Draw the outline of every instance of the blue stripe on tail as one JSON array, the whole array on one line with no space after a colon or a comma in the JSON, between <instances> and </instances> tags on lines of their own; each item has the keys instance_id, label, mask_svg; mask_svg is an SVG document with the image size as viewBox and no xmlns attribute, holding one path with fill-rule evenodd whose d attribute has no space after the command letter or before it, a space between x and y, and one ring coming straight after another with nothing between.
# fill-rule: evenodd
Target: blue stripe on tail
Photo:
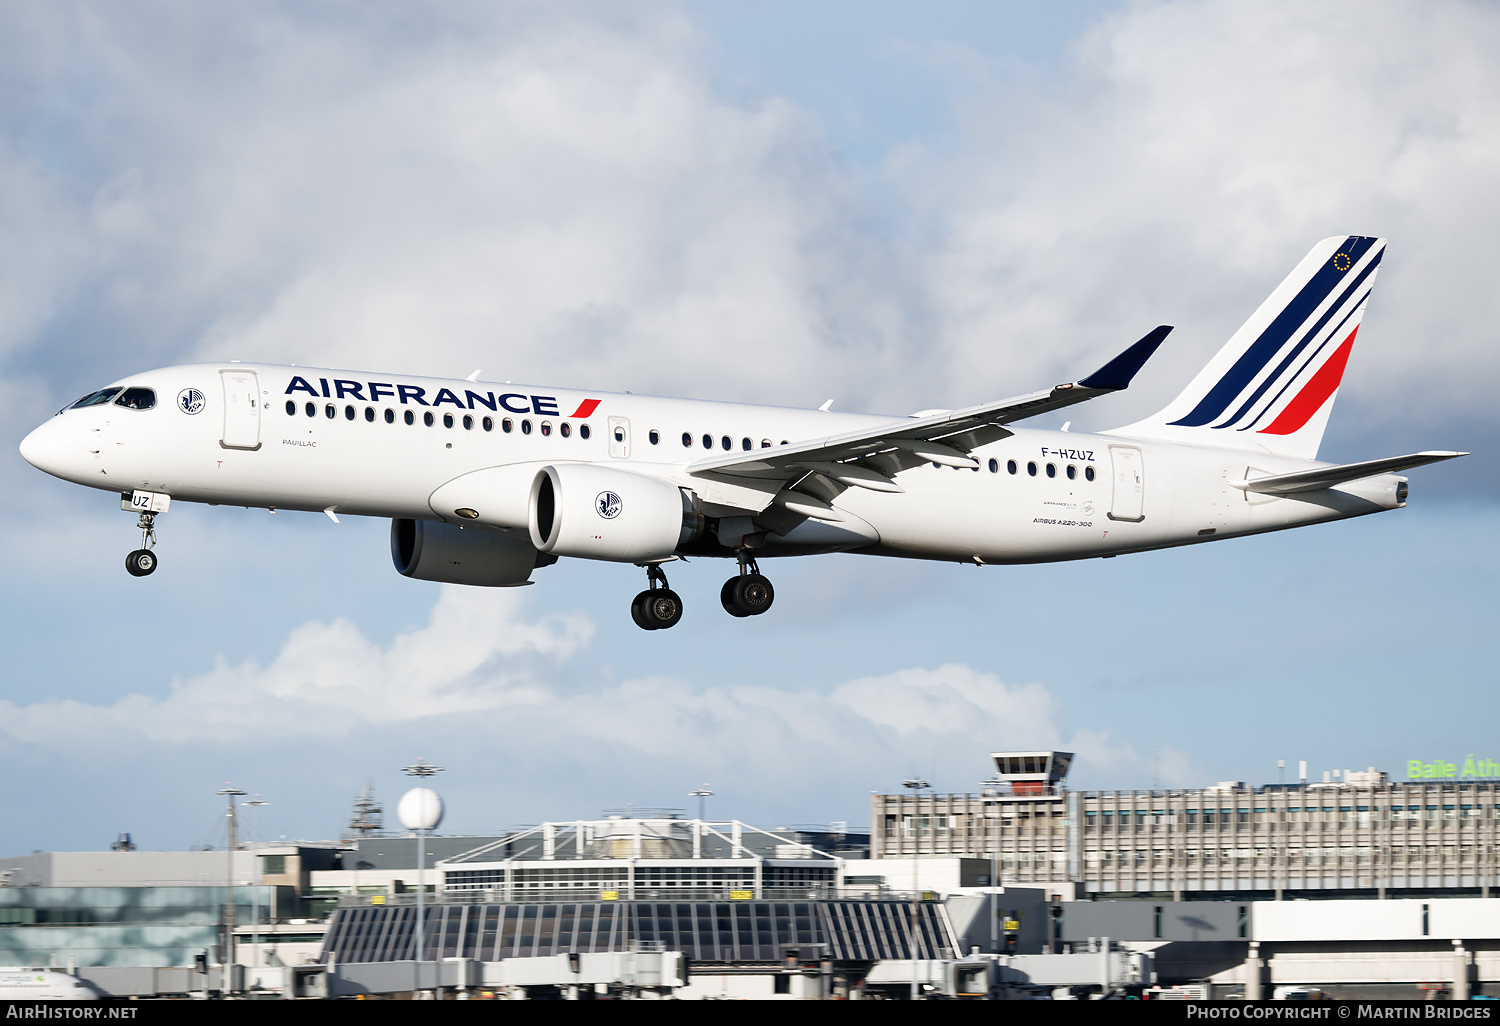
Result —
<instances>
[{"instance_id":1,"label":"blue stripe on tail","mask_svg":"<svg viewBox=\"0 0 1500 1026\"><path fill-rule=\"evenodd\" d=\"M1287 355L1273 373L1267 376L1254 392L1229 420L1217 426L1223 428L1236 424L1266 391L1279 380L1286 370L1336 313L1345 306L1351 296L1377 267L1384 253L1377 255L1361 272L1338 299L1327 307L1324 313Z\"/></svg>"},{"instance_id":2,"label":"blue stripe on tail","mask_svg":"<svg viewBox=\"0 0 1500 1026\"><path fill-rule=\"evenodd\" d=\"M1333 291L1377 239L1370 237L1351 236L1284 308L1224 376L1189 413L1171 424L1189 427L1203 426L1218 418L1285 344L1292 334ZM1350 262L1340 269L1336 264L1340 253Z\"/></svg>"}]
</instances>

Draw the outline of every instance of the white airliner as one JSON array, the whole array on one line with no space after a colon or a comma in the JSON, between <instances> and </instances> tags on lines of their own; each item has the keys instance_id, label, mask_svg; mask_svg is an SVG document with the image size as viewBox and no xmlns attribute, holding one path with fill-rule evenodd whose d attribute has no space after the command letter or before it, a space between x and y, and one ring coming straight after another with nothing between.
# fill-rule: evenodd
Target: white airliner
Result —
<instances>
[{"instance_id":1,"label":"white airliner","mask_svg":"<svg viewBox=\"0 0 1500 1026\"><path fill-rule=\"evenodd\" d=\"M566 556L644 566L649 586L632 601L632 618L645 630L672 627L682 615L682 601L667 585L663 564L693 555L736 558L740 569L721 589L723 607L735 617L765 613L774 594L756 559L838 551L983 564L1028 563L1112 556L1336 520L1405 506L1408 482L1396 472L1465 454L1430 451L1340 466L1315 458L1386 243L1378 238L1341 235L1319 243L1169 406L1141 422L1095 434L1019 427L1026 419L1124 388L1171 330L1160 326L1092 375L1050 389L962 409L892 417L595 392L461 380L232 362L178 366L130 376L77 401L25 438L20 452L32 465L62 479L119 494L123 508L139 512L144 546L127 556L128 572L140 577L156 569L154 521L175 500L392 518L391 551L398 572L419 580L497 587L526 585L533 571Z\"/></svg>"}]
</instances>

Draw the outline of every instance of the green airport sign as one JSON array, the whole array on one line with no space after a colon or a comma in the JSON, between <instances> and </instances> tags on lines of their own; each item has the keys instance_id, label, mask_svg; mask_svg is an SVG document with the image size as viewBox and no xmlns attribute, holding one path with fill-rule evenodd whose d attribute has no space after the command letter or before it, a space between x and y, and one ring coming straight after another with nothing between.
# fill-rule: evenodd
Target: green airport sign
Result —
<instances>
[{"instance_id":1,"label":"green airport sign","mask_svg":"<svg viewBox=\"0 0 1500 1026\"><path fill-rule=\"evenodd\" d=\"M1409 779L1489 779L1500 778L1500 764L1492 759L1477 759L1472 754L1467 756L1460 765L1440 759L1428 762L1418 759L1409 760L1407 766L1407 775Z\"/></svg>"}]
</instances>

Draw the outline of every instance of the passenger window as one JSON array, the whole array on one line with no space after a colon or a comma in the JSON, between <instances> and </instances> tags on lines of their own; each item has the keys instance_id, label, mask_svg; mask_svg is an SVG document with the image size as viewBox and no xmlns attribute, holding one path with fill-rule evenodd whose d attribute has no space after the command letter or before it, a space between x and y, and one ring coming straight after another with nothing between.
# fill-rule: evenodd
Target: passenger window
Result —
<instances>
[{"instance_id":1,"label":"passenger window","mask_svg":"<svg viewBox=\"0 0 1500 1026\"><path fill-rule=\"evenodd\" d=\"M655 445L659 444L660 438L660 434L657 430L653 429L648 432L648 440L651 445Z\"/></svg>"},{"instance_id":2,"label":"passenger window","mask_svg":"<svg viewBox=\"0 0 1500 1026\"><path fill-rule=\"evenodd\" d=\"M1006 465L1008 474L1015 475L1018 471L1016 460L1008 460Z\"/></svg>"},{"instance_id":3,"label":"passenger window","mask_svg":"<svg viewBox=\"0 0 1500 1026\"><path fill-rule=\"evenodd\" d=\"M1027 469L1029 476L1035 477L1037 473L1037 464L1034 462L1028 462Z\"/></svg>"},{"instance_id":4,"label":"passenger window","mask_svg":"<svg viewBox=\"0 0 1500 1026\"><path fill-rule=\"evenodd\" d=\"M681 438L683 446L690 448L692 445L692 435L688 432L683 432Z\"/></svg>"},{"instance_id":5,"label":"passenger window","mask_svg":"<svg viewBox=\"0 0 1500 1026\"><path fill-rule=\"evenodd\" d=\"M296 412L296 401L288 400L285 405L287 415L294 416Z\"/></svg>"},{"instance_id":6,"label":"passenger window","mask_svg":"<svg viewBox=\"0 0 1500 1026\"><path fill-rule=\"evenodd\" d=\"M712 435L707 434L702 435L702 444L705 449L712 449L713 445Z\"/></svg>"},{"instance_id":7,"label":"passenger window","mask_svg":"<svg viewBox=\"0 0 1500 1026\"><path fill-rule=\"evenodd\" d=\"M424 412L423 419L425 426L431 427L434 426L435 422L434 414L429 411L428 412Z\"/></svg>"},{"instance_id":8,"label":"passenger window","mask_svg":"<svg viewBox=\"0 0 1500 1026\"><path fill-rule=\"evenodd\" d=\"M493 418L486 416L482 420L482 426L484 431L489 432L493 430L494 423Z\"/></svg>"},{"instance_id":9,"label":"passenger window","mask_svg":"<svg viewBox=\"0 0 1500 1026\"><path fill-rule=\"evenodd\" d=\"M1085 468L1085 476L1086 480L1092 482L1095 478L1095 472L1094 467L1090 466Z\"/></svg>"},{"instance_id":10,"label":"passenger window","mask_svg":"<svg viewBox=\"0 0 1500 1026\"><path fill-rule=\"evenodd\" d=\"M1056 474L1056 470L1055 465L1048 463L1046 466L1046 475L1050 478L1055 478Z\"/></svg>"},{"instance_id":11,"label":"passenger window","mask_svg":"<svg viewBox=\"0 0 1500 1026\"><path fill-rule=\"evenodd\" d=\"M414 411L408 410L404 412L404 423L409 426L415 424Z\"/></svg>"},{"instance_id":12,"label":"passenger window","mask_svg":"<svg viewBox=\"0 0 1500 1026\"><path fill-rule=\"evenodd\" d=\"M375 410L371 407L365 407L365 421L373 423L376 418Z\"/></svg>"},{"instance_id":13,"label":"passenger window","mask_svg":"<svg viewBox=\"0 0 1500 1026\"><path fill-rule=\"evenodd\" d=\"M472 416L466 414L463 418L462 422L465 430L472 430L474 424L474 420Z\"/></svg>"},{"instance_id":14,"label":"passenger window","mask_svg":"<svg viewBox=\"0 0 1500 1026\"><path fill-rule=\"evenodd\" d=\"M988 462L988 467L991 473L998 473L999 469L999 465L998 460L992 458Z\"/></svg>"},{"instance_id":15,"label":"passenger window","mask_svg":"<svg viewBox=\"0 0 1500 1026\"><path fill-rule=\"evenodd\" d=\"M393 410L387 407L384 412L384 419L386 423L391 424L395 423L395 414Z\"/></svg>"},{"instance_id":16,"label":"passenger window","mask_svg":"<svg viewBox=\"0 0 1500 1026\"><path fill-rule=\"evenodd\" d=\"M768 448L772 447L772 443L770 439L762 439L760 444L761 448Z\"/></svg>"},{"instance_id":17,"label":"passenger window","mask_svg":"<svg viewBox=\"0 0 1500 1026\"><path fill-rule=\"evenodd\" d=\"M443 426L450 429L455 425L455 419L451 413L445 413L443 416Z\"/></svg>"},{"instance_id":18,"label":"passenger window","mask_svg":"<svg viewBox=\"0 0 1500 1026\"><path fill-rule=\"evenodd\" d=\"M511 433L513 429L513 421L509 418L504 418L501 423L503 433Z\"/></svg>"},{"instance_id":19,"label":"passenger window","mask_svg":"<svg viewBox=\"0 0 1500 1026\"><path fill-rule=\"evenodd\" d=\"M742 439L742 450L749 451L754 447L751 439L747 437Z\"/></svg>"},{"instance_id":20,"label":"passenger window","mask_svg":"<svg viewBox=\"0 0 1500 1026\"><path fill-rule=\"evenodd\" d=\"M726 435L721 437L721 446L726 452L732 448L732 441L730 437Z\"/></svg>"},{"instance_id":21,"label":"passenger window","mask_svg":"<svg viewBox=\"0 0 1500 1026\"><path fill-rule=\"evenodd\" d=\"M99 390L82 398L69 407L75 409L107 403L122 390L118 387Z\"/></svg>"},{"instance_id":22,"label":"passenger window","mask_svg":"<svg viewBox=\"0 0 1500 1026\"><path fill-rule=\"evenodd\" d=\"M521 430L523 434L530 435L532 428L532 423L527 419L523 419L521 422Z\"/></svg>"},{"instance_id":23,"label":"passenger window","mask_svg":"<svg viewBox=\"0 0 1500 1026\"><path fill-rule=\"evenodd\" d=\"M356 419L356 413L355 408L351 405L346 405L344 413L347 421L352 421Z\"/></svg>"},{"instance_id":24,"label":"passenger window","mask_svg":"<svg viewBox=\"0 0 1500 1026\"><path fill-rule=\"evenodd\" d=\"M623 428L618 426L614 428L613 433L615 441L623 443L625 440L625 433Z\"/></svg>"},{"instance_id":25,"label":"passenger window","mask_svg":"<svg viewBox=\"0 0 1500 1026\"><path fill-rule=\"evenodd\" d=\"M540 424L540 433L544 436L550 436L552 432L552 424L548 421L542 421Z\"/></svg>"},{"instance_id":26,"label":"passenger window","mask_svg":"<svg viewBox=\"0 0 1500 1026\"><path fill-rule=\"evenodd\" d=\"M307 402L305 406L305 412L308 417L316 417L316 405L312 402Z\"/></svg>"},{"instance_id":27,"label":"passenger window","mask_svg":"<svg viewBox=\"0 0 1500 1026\"><path fill-rule=\"evenodd\" d=\"M586 440L590 438L591 432L590 426L587 424L581 424L579 430L580 438Z\"/></svg>"},{"instance_id":28,"label":"passenger window","mask_svg":"<svg viewBox=\"0 0 1500 1026\"><path fill-rule=\"evenodd\" d=\"M564 421L560 426L560 432L563 437L570 437L572 429L570 423Z\"/></svg>"},{"instance_id":29,"label":"passenger window","mask_svg":"<svg viewBox=\"0 0 1500 1026\"><path fill-rule=\"evenodd\" d=\"M325 405L325 415L327 419L336 419L336 407L332 404Z\"/></svg>"},{"instance_id":30,"label":"passenger window","mask_svg":"<svg viewBox=\"0 0 1500 1026\"><path fill-rule=\"evenodd\" d=\"M1075 465L1068 465L1066 469L1066 475L1069 480L1072 480L1076 479L1077 469Z\"/></svg>"}]
</instances>

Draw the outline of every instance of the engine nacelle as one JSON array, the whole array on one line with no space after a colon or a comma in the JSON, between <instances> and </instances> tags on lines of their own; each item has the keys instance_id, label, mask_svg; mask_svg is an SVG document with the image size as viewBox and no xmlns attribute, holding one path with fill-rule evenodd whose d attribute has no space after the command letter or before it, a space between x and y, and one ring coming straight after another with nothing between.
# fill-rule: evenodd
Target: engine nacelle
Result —
<instances>
[{"instance_id":1,"label":"engine nacelle","mask_svg":"<svg viewBox=\"0 0 1500 1026\"><path fill-rule=\"evenodd\" d=\"M542 553L623 562L646 562L670 557L679 546L695 539L702 530L703 518L695 510L691 494L671 483L605 466L589 464L565 464L541 468L533 480L530 492L529 528L532 544Z\"/></svg>"},{"instance_id":2,"label":"engine nacelle","mask_svg":"<svg viewBox=\"0 0 1500 1026\"><path fill-rule=\"evenodd\" d=\"M414 579L444 583L492 587L514 587L526 584L532 569L555 562L555 558L543 555L524 537L480 529L466 529L453 525L423 520L393 519L391 534L392 559L399 573Z\"/></svg>"}]
</instances>

